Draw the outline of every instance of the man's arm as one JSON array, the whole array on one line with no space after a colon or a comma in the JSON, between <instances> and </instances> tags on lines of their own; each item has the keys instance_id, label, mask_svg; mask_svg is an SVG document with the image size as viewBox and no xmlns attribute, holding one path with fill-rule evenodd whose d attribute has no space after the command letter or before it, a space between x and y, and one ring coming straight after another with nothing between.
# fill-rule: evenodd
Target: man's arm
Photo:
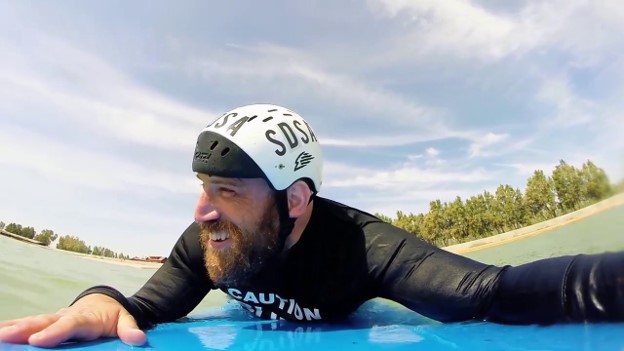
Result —
<instances>
[{"instance_id":1,"label":"man's arm","mask_svg":"<svg viewBox=\"0 0 624 351\"><path fill-rule=\"evenodd\" d=\"M552 323L564 321L624 321L624 252L593 255L582 255L558 257L540 260L515 267L507 267L501 276L495 296L485 316L489 320L510 323Z\"/></svg>"},{"instance_id":2,"label":"man's arm","mask_svg":"<svg viewBox=\"0 0 624 351\"><path fill-rule=\"evenodd\" d=\"M131 345L143 345L146 340L145 333L137 327L144 329L156 323L174 320L187 314L196 306L210 289L211 285L205 273L203 262L203 253L198 240L199 226L193 223L183 234L176 244L168 260L143 287L134 296L127 298L113 288L101 286L92 288L84 292L68 307L51 314L45 314L0 322L0 342L17 343L28 343L35 346L52 347L68 340L92 340L103 337L118 337L124 342Z\"/></svg>"},{"instance_id":3,"label":"man's arm","mask_svg":"<svg viewBox=\"0 0 624 351\"><path fill-rule=\"evenodd\" d=\"M573 321L624 320L624 253L554 258L537 261L515 267L498 267L481 263L437 248L400 229L384 223L372 223L366 227L369 265L379 296L394 300L428 317L442 321L459 321L475 319L522 324Z\"/></svg>"},{"instance_id":4,"label":"man's arm","mask_svg":"<svg viewBox=\"0 0 624 351\"><path fill-rule=\"evenodd\" d=\"M186 229L173 248L167 260L146 283L142 288L132 296L127 298L113 288L106 286L98 286L88 289L79 295L76 300L90 294L99 293L111 297L120 303L136 320L140 328L144 329L158 323L173 321L186 315L195 308L212 288L212 284L208 278L204 264L203 253L199 240L199 226L194 222Z\"/></svg>"}]
</instances>

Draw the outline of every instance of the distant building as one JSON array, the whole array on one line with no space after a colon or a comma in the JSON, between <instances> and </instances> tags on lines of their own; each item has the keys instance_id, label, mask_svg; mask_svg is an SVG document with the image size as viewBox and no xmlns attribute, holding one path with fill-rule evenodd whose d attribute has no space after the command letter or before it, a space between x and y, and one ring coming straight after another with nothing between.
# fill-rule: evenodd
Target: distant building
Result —
<instances>
[{"instance_id":1,"label":"distant building","mask_svg":"<svg viewBox=\"0 0 624 351\"><path fill-rule=\"evenodd\" d=\"M167 259L167 257L161 256L148 256L146 259L146 261L150 262L165 263Z\"/></svg>"},{"instance_id":2,"label":"distant building","mask_svg":"<svg viewBox=\"0 0 624 351\"><path fill-rule=\"evenodd\" d=\"M168 257L162 256L155 256L139 257L135 256L135 257L130 258L130 260L142 262L149 262L162 263L166 262L167 258Z\"/></svg>"}]
</instances>

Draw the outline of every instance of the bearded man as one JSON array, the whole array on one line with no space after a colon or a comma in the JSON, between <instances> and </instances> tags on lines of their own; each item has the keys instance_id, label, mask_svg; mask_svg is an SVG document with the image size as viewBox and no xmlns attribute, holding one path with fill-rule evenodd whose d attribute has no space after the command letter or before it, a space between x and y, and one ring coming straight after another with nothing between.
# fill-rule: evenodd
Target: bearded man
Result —
<instances>
[{"instance_id":1,"label":"bearded man","mask_svg":"<svg viewBox=\"0 0 624 351\"><path fill-rule=\"evenodd\" d=\"M624 252L550 258L514 267L487 265L440 249L363 211L317 196L321 187L322 155L316 135L309 124L296 113L281 106L258 104L240 107L228 112L206 127L199 135L191 166L202 184L203 190L195 210L195 221L182 234L166 262L135 295L126 297L112 287L96 286L80 294L71 306L56 313L2 322L0 326L0 341L51 347L69 339L90 340L102 337L118 337L127 344L140 345L147 341L143 330L159 323L173 321L186 315L213 289L222 290L259 318L280 319L308 322L345 318L368 299L379 297L391 299L423 315L441 321L485 320L503 323L549 323L624 320Z\"/></svg>"}]
</instances>

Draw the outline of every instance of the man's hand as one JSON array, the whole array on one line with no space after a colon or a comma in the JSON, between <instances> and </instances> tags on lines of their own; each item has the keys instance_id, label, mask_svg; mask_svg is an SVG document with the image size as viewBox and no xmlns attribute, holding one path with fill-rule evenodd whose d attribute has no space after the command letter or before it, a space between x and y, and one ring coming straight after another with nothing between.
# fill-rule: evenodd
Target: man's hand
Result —
<instances>
[{"instance_id":1,"label":"man's hand","mask_svg":"<svg viewBox=\"0 0 624 351\"><path fill-rule=\"evenodd\" d=\"M32 316L19 319L0 322L0 342L28 344L41 347L53 347L67 340L92 340L103 337L118 337L125 343L131 345L143 345L146 341L146 334L139 329L133 317L116 300L101 294L92 294L84 297L75 302L71 307L61 309L55 314Z\"/></svg>"}]
</instances>

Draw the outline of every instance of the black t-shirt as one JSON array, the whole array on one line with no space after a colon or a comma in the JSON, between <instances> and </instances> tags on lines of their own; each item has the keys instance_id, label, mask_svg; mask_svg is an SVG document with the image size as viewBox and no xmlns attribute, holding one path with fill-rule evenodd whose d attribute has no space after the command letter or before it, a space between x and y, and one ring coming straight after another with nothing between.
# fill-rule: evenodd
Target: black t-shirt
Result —
<instances>
[{"instance_id":1,"label":"black t-shirt","mask_svg":"<svg viewBox=\"0 0 624 351\"><path fill-rule=\"evenodd\" d=\"M572 320L623 320L624 313L624 253L587 256L583 255L552 258L514 267L498 267L477 262L432 246L416 237L369 214L323 198L315 197L311 218L299 241L266 265L243 285L220 288L257 316L263 318L303 321L330 320L345 317L370 298L381 297L393 300L425 316L442 321L457 321L478 319L509 323L547 323ZM166 262L137 293L127 299L110 287L98 286L83 292L79 297L92 293L103 293L117 299L135 318L141 327L174 320L187 315L209 291L216 288L208 277L199 240L199 226L193 222L182 234Z\"/></svg>"}]
</instances>

